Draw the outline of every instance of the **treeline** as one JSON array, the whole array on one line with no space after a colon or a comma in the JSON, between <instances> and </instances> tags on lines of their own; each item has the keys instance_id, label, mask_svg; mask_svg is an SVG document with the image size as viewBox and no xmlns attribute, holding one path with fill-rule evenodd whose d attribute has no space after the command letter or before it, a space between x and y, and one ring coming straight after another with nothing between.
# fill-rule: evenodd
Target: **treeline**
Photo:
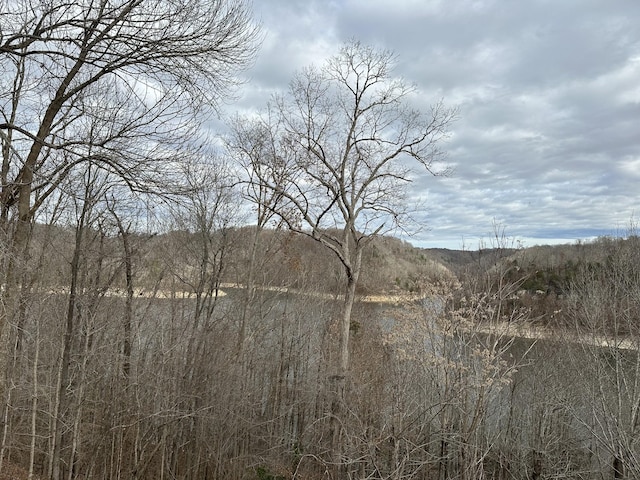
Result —
<instances>
[{"instance_id":1,"label":"treeline","mask_svg":"<svg viewBox=\"0 0 640 480\"><path fill-rule=\"evenodd\" d=\"M246 253L252 250L252 243L256 235L260 236L261 284L267 287L303 288L311 284L319 292L334 295L342 295L339 260L318 242L308 236L282 229L270 228L259 231L257 226L239 226L235 224L206 234L210 236L209 244L214 246L220 258L220 283L243 286L250 263ZM391 236L375 237L363 257L363 277L358 285L358 293L362 295L384 295L405 294L417 289L424 278L454 277L454 266L446 267L439 258L427 249L414 248L410 243ZM195 246L201 241L202 231L178 230L145 233L133 230L126 233L129 242L136 255L136 267L138 274L137 289L145 292L170 289L176 280L171 272L180 268L176 265L189 265ZM63 287L60 280L68 277L71 266L69 261L73 253L74 230L68 226L34 224L32 238L35 249L51 250L51 254L44 254L39 272L42 283L48 283L52 288ZM121 248L121 234L113 229L106 229L103 222L103 231L91 231L92 236L100 237L103 249L114 252ZM124 291L126 287L126 277L118 273L112 280L112 288ZM181 285L190 294L192 287L186 279ZM35 269L36 257L32 257Z\"/></svg>"},{"instance_id":2,"label":"treeline","mask_svg":"<svg viewBox=\"0 0 640 480\"><path fill-rule=\"evenodd\" d=\"M527 308L534 323L555 329L562 328L572 330L584 328L588 313L576 314L576 299L594 294L607 295L609 312L599 314L599 330L604 334L612 335L629 333L633 329L625 322L621 322L619 310L624 311L624 316L632 319L640 316L633 301L627 302L628 298L634 298L640 274L638 270L640 263L640 240L633 227L625 237L602 237L590 242L578 242L572 245L540 246L517 250L499 248L479 253L476 259L461 263L451 269L463 278L484 278L482 288L498 293L491 285L509 284L507 303L514 309Z\"/></svg>"}]
</instances>

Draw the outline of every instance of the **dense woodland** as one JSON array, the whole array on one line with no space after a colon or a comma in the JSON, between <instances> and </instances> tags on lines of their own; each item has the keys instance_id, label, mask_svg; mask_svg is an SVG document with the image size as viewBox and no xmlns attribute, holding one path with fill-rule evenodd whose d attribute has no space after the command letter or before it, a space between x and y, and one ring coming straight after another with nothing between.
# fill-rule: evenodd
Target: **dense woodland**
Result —
<instances>
[{"instance_id":1,"label":"dense woodland","mask_svg":"<svg viewBox=\"0 0 640 480\"><path fill-rule=\"evenodd\" d=\"M485 247L466 251L416 249L392 235L414 228L408 185L417 178L449 175L443 149L458 112L440 100L425 108L421 92L393 74L395 54L351 40L323 65L304 69L258 113L225 119L226 131L213 136L207 123L238 83L238 74L254 60L262 37L245 0L79 0L72 2L13 0L0 7L0 478L61 480L108 479L340 480L345 479L493 480L640 478L640 322L640 250L633 226L627 236L567 246L514 248L499 226Z\"/></svg>"},{"instance_id":2,"label":"dense woodland","mask_svg":"<svg viewBox=\"0 0 640 480\"><path fill-rule=\"evenodd\" d=\"M330 403L326 374L335 318L340 313L340 267L329 250L305 236L283 230L242 227L197 231L196 226L150 235L118 229L118 218L106 210L94 212L96 221L80 230L56 225L35 225L28 285L19 322L11 325L11 355L2 442L3 468L21 467L47 479L53 461L60 461L64 478L186 478L321 479L332 471ZM640 402L637 322L640 266L636 236L575 245L524 249L492 248L467 252L419 249L391 237L376 238L364 260L363 279L352 321L352 366L345 395L348 408L341 425L343 478L550 478L633 478L638 474L636 428ZM555 334L537 341L516 336L523 324ZM75 277L77 294L69 296L69 287Z\"/></svg>"}]
</instances>

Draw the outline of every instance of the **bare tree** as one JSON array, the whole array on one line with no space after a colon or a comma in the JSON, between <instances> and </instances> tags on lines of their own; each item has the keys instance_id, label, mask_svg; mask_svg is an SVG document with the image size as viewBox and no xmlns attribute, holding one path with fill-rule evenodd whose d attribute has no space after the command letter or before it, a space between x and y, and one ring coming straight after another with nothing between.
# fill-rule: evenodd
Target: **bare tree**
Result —
<instances>
[{"instance_id":1,"label":"bare tree","mask_svg":"<svg viewBox=\"0 0 640 480\"><path fill-rule=\"evenodd\" d=\"M29 242L29 226L43 203L79 163L89 160L102 168L120 176L134 189L148 189L160 182L165 184L175 162L180 160L175 147L191 138L199 121L226 96L236 81L234 73L252 59L259 37L244 0L81 0L77 2L43 2L35 0L18 0L4 3L0 18L0 138L2 155L0 211L4 231L11 230L13 248L6 267L6 281L9 293L18 282L19 259L26 254ZM13 309L8 299L8 315Z\"/></svg>"},{"instance_id":2,"label":"bare tree","mask_svg":"<svg viewBox=\"0 0 640 480\"><path fill-rule=\"evenodd\" d=\"M278 201L267 205L293 230L308 234L335 253L343 266L345 282L342 314L336 325L338 349L333 361L332 387L337 402L342 402L349 366L349 335L352 309L361 268L363 250L374 236L389 231L406 220L407 206L404 195L412 174L409 159L434 175L445 172L436 168L442 153L439 147L457 113L439 101L426 113L409 106L417 89L392 76L395 59L392 53L352 42L346 45L320 69L311 66L295 76L286 95L275 97L268 117L238 125L236 129L267 131L273 146L271 155L248 157L253 167L251 181L278 195Z\"/></svg>"},{"instance_id":3,"label":"bare tree","mask_svg":"<svg viewBox=\"0 0 640 480\"><path fill-rule=\"evenodd\" d=\"M228 151L241 167L240 176L244 175L246 179L242 192L243 198L249 201L255 208L255 219L256 223L248 253L248 258L240 279L245 285L245 296L241 309L239 322L238 349L240 358L245 348L245 340L248 335L247 326L249 319L250 307L254 299L256 291L255 279L256 271L259 267L257 253L262 244L262 234L264 230L277 216L274 212L278 211L278 207L283 198L279 189L272 188L273 185L281 185L284 181L284 172L278 169L274 169L271 163L262 163L264 159L277 157L279 148L278 141L274 136L279 131L269 128L272 122L260 123L247 123L241 118L235 118L232 123L231 135L227 143ZM282 227L282 221L275 221L275 227Z\"/></svg>"}]
</instances>

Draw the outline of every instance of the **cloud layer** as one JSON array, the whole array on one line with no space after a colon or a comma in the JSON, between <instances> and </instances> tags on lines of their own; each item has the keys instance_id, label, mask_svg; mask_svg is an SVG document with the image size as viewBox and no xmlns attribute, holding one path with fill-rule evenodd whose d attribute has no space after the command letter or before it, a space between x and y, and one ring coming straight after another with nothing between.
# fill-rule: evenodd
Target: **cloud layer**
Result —
<instances>
[{"instance_id":1,"label":"cloud layer","mask_svg":"<svg viewBox=\"0 0 640 480\"><path fill-rule=\"evenodd\" d=\"M419 223L428 227L408 240L417 245L476 248L479 239L491 237L494 223L504 228L508 236L522 240L525 245L565 242L622 232L637 214L640 178L640 30L640 2L629 0L609 2L583 0L518 2L470 0L273 0L255 3L256 16L263 22L265 41L237 104L229 108L246 111L262 109L272 93L286 88L294 73L308 64L319 64L337 52L341 43L350 39L392 50L398 55L396 74L417 85L424 108L440 99L460 109L460 118L454 126L450 140L445 146L454 175L443 179L418 174L410 189L411 198L425 207L416 215Z\"/></svg>"}]
</instances>

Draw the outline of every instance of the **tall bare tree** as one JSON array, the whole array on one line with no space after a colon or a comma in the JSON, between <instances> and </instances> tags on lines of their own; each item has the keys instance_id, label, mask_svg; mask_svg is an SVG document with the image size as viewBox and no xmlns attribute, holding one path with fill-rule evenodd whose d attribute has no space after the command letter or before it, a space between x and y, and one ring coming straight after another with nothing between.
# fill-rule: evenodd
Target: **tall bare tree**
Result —
<instances>
[{"instance_id":1,"label":"tall bare tree","mask_svg":"<svg viewBox=\"0 0 640 480\"><path fill-rule=\"evenodd\" d=\"M242 303L239 322L238 349L240 358L244 349L251 304L255 296L255 279L256 271L259 267L257 254L262 242L261 236L264 230L277 216L274 212L278 211L278 207L283 197L279 190L271 187L283 183L283 171L274 168L272 163L261 163L264 158L277 158L279 147L278 140L273 136L278 134L277 129L270 128L271 122L259 123L246 123L245 119L235 118L232 123L231 135L227 143L230 155L241 167L240 176L244 175L247 180L242 191L243 198L250 202L254 206L256 223L248 253L248 260L241 279L245 285L245 298ZM282 222L278 219L275 226L280 227Z\"/></svg>"},{"instance_id":2,"label":"tall bare tree","mask_svg":"<svg viewBox=\"0 0 640 480\"><path fill-rule=\"evenodd\" d=\"M425 113L410 106L417 89L392 75L395 58L391 52L372 48L354 41L347 44L321 68L309 67L295 76L286 95L275 96L269 117L239 124L239 129L268 131L274 146L272 155L247 156L253 167L251 181L260 183L261 187L277 194L278 202L267 205L293 230L308 234L334 252L342 263L345 280L343 310L336 326L338 347L333 360L333 389L338 403L343 400L349 367L349 336L352 310L361 269L362 252L374 236L392 229L406 219L407 207L404 196L411 174L410 159L431 174L443 174L435 162L443 155L439 147L456 115L455 109L446 108L442 102L437 102Z\"/></svg>"}]
</instances>

